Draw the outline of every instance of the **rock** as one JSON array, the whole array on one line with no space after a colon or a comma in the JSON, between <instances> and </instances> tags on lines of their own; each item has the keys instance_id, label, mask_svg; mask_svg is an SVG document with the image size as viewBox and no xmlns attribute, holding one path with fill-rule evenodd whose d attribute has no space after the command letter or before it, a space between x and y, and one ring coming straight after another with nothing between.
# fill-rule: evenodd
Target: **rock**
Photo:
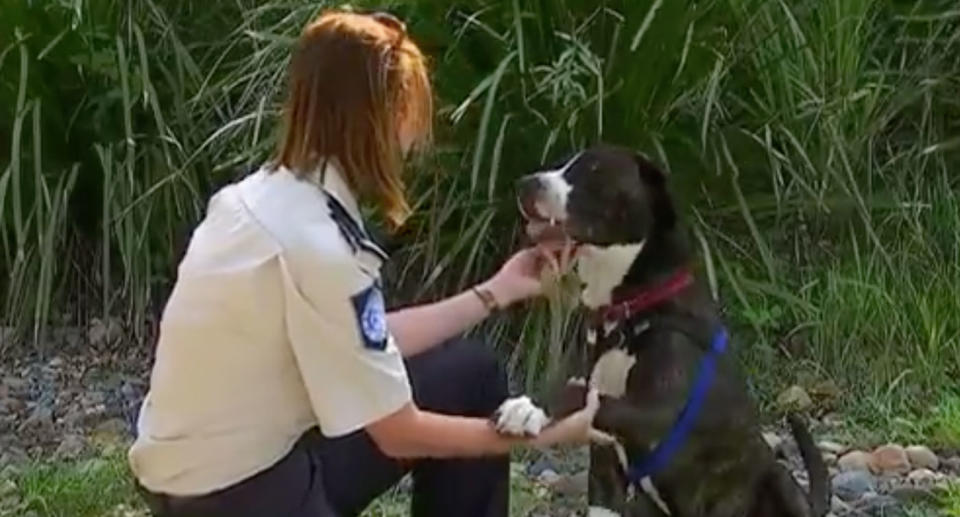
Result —
<instances>
[{"instance_id":1,"label":"rock","mask_svg":"<svg viewBox=\"0 0 960 517\"><path fill-rule=\"evenodd\" d=\"M544 469L537 477L538 481L546 485L551 486L555 485L562 477L555 471L551 469Z\"/></svg>"},{"instance_id":2,"label":"rock","mask_svg":"<svg viewBox=\"0 0 960 517\"><path fill-rule=\"evenodd\" d=\"M829 441L822 441L817 444L819 449L823 452L827 453L831 453L838 456L848 451L849 448L841 444L835 442Z\"/></svg>"},{"instance_id":3,"label":"rock","mask_svg":"<svg viewBox=\"0 0 960 517\"><path fill-rule=\"evenodd\" d=\"M810 409L813 405L813 401L807 392L801 387L797 385L793 385L782 392L777 398L776 404L781 410L788 411L805 411Z\"/></svg>"},{"instance_id":4,"label":"rock","mask_svg":"<svg viewBox=\"0 0 960 517\"><path fill-rule=\"evenodd\" d=\"M762 435L764 440L773 452L777 453L781 452L784 439L777 434L773 432L763 432Z\"/></svg>"},{"instance_id":5,"label":"rock","mask_svg":"<svg viewBox=\"0 0 960 517\"><path fill-rule=\"evenodd\" d=\"M831 482L833 493L842 500L848 502L860 500L866 494L870 492L875 492L877 488L876 480L870 473L862 470L854 470L852 471L842 472L832 479Z\"/></svg>"},{"instance_id":6,"label":"rock","mask_svg":"<svg viewBox=\"0 0 960 517\"><path fill-rule=\"evenodd\" d=\"M917 485L928 486L939 480L941 476L929 469L924 468L920 469L916 469L910 472L907 477L907 480Z\"/></svg>"},{"instance_id":7,"label":"rock","mask_svg":"<svg viewBox=\"0 0 960 517\"><path fill-rule=\"evenodd\" d=\"M543 455L527 467L527 474L533 478L538 478L543 471L550 470L557 471L556 467L549 457Z\"/></svg>"},{"instance_id":8,"label":"rock","mask_svg":"<svg viewBox=\"0 0 960 517\"><path fill-rule=\"evenodd\" d=\"M85 442L82 436L74 434L64 436L54 454L56 458L65 459L72 459L78 457L85 447Z\"/></svg>"},{"instance_id":9,"label":"rock","mask_svg":"<svg viewBox=\"0 0 960 517\"><path fill-rule=\"evenodd\" d=\"M906 448L905 452L911 465L915 469L924 469L937 470L939 467L939 458L927 447L919 445L915 445Z\"/></svg>"},{"instance_id":10,"label":"rock","mask_svg":"<svg viewBox=\"0 0 960 517\"><path fill-rule=\"evenodd\" d=\"M64 361L61 357L57 356L52 359L48 362L48 366L52 368L59 368L63 366L64 365Z\"/></svg>"},{"instance_id":11,"label":"rock","mask_svg":"<svg viewBox=\"0 0 960 517\"><path fill-rule=\"evenodd\" d=\"M822 456L824 463L829 467L837 464L838 458L836 454L828 452L823 452Z\"/></svg>"},{"instance_id":12,"label":"rock","mask_svg":"<svg viewBox=\"0 0 960 517\"><path fill-rule=\"evenodd\" d=\"M955 473L960 474L960 456L952 456L954 457L947 458L941 461L941 465L944 469Z\"/></svg>"},{"instance_id":13,"label":"rock","mask_svg":"<svg viewBox=\"0 0 960 517\"><path fill-rule=\"evenodd\" d=\"M905 450L901 446L894 444L887 444L874 450L871 456L871 461L870 465L873 472L879 474L905 474L911 470L910 462Z\"/></svg>"},{"instance_id":14,"label":"rock","mask_svg":"<svg viewBox=\"0 0 960 517\"><path fill-rule=\"evenodd\" d=\"M869 471L872 457L870 454L863 451L856 450L847 453L838 459L838 467L841 472L856 471Z\"/></svg>"},{"instance_id":15,"label":"rock","mask_svg":"<svg viewBox=\"0 0 960 517\"><path fill-rule=\"evenodd\" d=\"M551 486L558 494L570 497L581 497L586 495L588 483L588 472L584 470L570 476L564 476Z\"/></svg>"}]
</instances>

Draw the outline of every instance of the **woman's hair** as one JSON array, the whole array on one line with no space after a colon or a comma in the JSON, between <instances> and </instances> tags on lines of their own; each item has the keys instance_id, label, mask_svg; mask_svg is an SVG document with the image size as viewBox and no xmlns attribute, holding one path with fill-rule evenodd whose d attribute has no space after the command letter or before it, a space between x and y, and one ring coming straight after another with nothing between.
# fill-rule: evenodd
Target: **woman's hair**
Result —
<instances>
[{"instance_id":1,"label":"woman's hair","mask_svg":"<svg viewBox=\"0 0 960 517\"><path fill-rule=\"evenodd\" d=\"M333 159L342 171L349 186L357 195L370 197L379 203L390 223L399 227L410 211L401 177L404 156L398 130L402 123L413 140L410 144L416 148L424 148L430 140L433 112L432 93L424 55L407 36L404 24L388 14L361 14L339 11L328 11L306 26L301 35L290 64L288 97L285 107L285 132L279 143L275 162L299 174L307 174L316 170L327 159Z\"/></svg>"}]
</instances>

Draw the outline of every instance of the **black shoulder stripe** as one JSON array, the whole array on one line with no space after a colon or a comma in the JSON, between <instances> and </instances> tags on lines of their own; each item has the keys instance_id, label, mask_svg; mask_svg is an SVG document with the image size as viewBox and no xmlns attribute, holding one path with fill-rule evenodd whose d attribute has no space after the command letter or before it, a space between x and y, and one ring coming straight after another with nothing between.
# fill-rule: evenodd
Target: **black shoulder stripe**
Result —
<instances>
[{"instance_id":1,"label":"black shoulder stripe","mask_svg":"<svg viewBox=\"0 0 960 517\"><path fill-rule=\"evenodd\" d=\"M334 197L328 195L328 207L335 222L339 228L342 234L354 251L361 249L377 255L380 259L385 261L389 258L385 251L372 240L358 223Z\"/></svg>"}]
</instances>

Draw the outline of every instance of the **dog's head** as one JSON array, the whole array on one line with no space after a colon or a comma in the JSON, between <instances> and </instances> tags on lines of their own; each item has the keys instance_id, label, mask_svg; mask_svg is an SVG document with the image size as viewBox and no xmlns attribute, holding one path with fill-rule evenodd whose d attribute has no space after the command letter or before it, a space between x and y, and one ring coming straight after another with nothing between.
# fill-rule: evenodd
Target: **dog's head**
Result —
<instances>
[{"instance_id":1,"label":"dog's head","mask_svg":"<svg viewBox=\"0 0 960 517\"><path fill-rule=\"evenodd\" d=\"M596 146L581 152L562 162L521 178L518 183L518 193L521 212L526 219L528 235L535 241L541 242L566 237L580 244L603 247L644 243L655 233L671 230L676 222L676 215L666 189L664 174L648 160L639 154L618 147Z\"/></svg>"},{"instance_id":2,"label":"dog's head","mask_svg":"<svg viewBox=\"0 0 960 517\"><path fill-rule=\"evenodd\" d=\"M578 273L585 285L582 301L589 307L604 305L610 302L612 291L619 286L638 257L648 245L673 231L677 224L677 216L667 190L665 175L645 157L627 149L609 146L594 146L560 163L520 178L517 186L519 207L527 223L527 233L533 241L540 243L569 240L578 245Z\"/></svg>"}]
</instances>

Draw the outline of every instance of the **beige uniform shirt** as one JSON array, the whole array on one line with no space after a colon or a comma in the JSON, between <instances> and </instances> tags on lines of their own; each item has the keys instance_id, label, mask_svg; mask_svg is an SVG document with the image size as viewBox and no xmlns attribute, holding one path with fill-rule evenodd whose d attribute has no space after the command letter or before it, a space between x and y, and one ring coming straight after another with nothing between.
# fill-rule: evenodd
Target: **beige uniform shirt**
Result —
<instances>
[{"instance_id":1,"label":"beige uniform shirt","mask_svg":"<svg viewBox=\"0 0 960 517\"><path fill-rule=\"evenodd\" d=\"M232 485L272 465L288 453L302 432L316 425L328 437L349 434L399 409L412 398L402 358L386 328L379 273L384 254L365 237L355 199L333 165L303 181L281 167L275 171L263 169L215 193L205 218L196 229L179 269L177 282L163 314L149 392L141 408L137 439L129 452L130 465L141 484L151 491L179 495L203 494Z\"/></svg>"}]
</instances>

